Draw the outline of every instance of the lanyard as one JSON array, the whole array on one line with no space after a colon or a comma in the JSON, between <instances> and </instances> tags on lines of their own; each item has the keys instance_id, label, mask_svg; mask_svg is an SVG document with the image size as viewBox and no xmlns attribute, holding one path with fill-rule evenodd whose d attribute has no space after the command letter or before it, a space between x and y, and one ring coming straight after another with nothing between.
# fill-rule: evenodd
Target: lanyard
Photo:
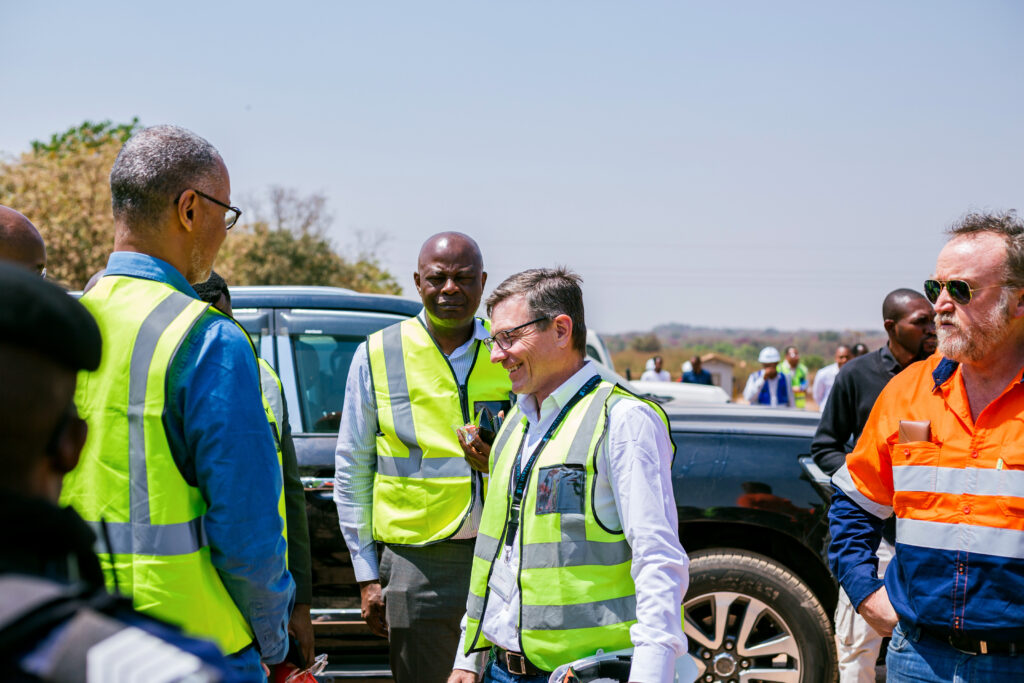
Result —
<instances>
[{"instance_id":1,"label":"lanyard","mask_svg":"<svg viewBox=\"0 0 1024 683\"><path fill-rule=\"evenodd\" d=\"M601 380L600 375L595 375L578 390L560 411L533 452L526 464L516 476L505 540L505 546L511 546L519 525L520 509L526 486L533 468L543 450L571 409L581 400L598 386ZM527 424L518 448L512 467L513 474L518 471L524 447L529 430L529 424Z\"/></svg>"}]
</instances>

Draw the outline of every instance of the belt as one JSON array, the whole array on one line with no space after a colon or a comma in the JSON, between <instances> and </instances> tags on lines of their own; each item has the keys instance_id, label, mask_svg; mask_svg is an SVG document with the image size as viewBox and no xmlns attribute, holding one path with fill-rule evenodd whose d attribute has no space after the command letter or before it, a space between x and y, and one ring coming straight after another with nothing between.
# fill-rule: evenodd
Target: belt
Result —
<instances>
[{"instance_id":1,"label":"belt","mask_svg":"<svg viewBox=\"0 0 1024 683\"><path fill-rule=\"evenodd\" d=\"M981 655L992 654L1013 656L1024 653L1024 641L1000 641L984 640L971 637L961 632L936 630L928 628L921 628L921 633L933 639L944 643L963 653L974 655Z\"/></svg>"},{"instance_id":2,"label":"belt","mask_svg":"<svg viewBox=\"0 0 1024 683\"><path fill-rule=\"evenodd\" d=\"M519 653L511 652L500 647L494 646L495 657L497 662L503 666L510 674L531 676L542 675L549 676L552 672L539 668L523 655Z\"/></svg>"}]
</instances>

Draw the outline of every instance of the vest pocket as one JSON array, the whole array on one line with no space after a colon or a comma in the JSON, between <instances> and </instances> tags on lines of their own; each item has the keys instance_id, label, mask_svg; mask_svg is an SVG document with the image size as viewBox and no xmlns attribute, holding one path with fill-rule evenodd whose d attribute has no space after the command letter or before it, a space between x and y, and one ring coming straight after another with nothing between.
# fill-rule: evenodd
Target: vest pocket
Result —
<instances>
[{"instance_id":1,"label":"vest pocket","mask_svg":"<svg viewBox=\"0 0 1024 683\"><path fill-rule=\"evenodd\" d=\"M938 496L936 492L938 469L940 459L941 445L930 442L911 442L894 444L891 451L894 490L893 503L894 509L908 505L915 508L927 507L934 503Z\"/></svg>"},{"instance_id":2,"label":"vest pocket","mask_svg":"<svg viewBox=\"0 0 1024 683\"><path fill-rule=\"evenodd\" d=\"M1024 517L1024 457L1015 453L1011 458L1002 461L1002 466L999 470L997 478L998 505L1005 515L1015 517Z\"/></svg>"}]
</instances>

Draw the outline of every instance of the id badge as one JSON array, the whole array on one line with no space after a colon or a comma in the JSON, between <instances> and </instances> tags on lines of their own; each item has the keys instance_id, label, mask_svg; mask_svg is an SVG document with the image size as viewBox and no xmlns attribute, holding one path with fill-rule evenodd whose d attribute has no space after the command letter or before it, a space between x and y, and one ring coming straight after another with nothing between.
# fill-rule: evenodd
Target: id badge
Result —
<instances>
[{"instance_id":1,"label":"id badge","mask_svg":"<svg viewBox=\"0 0 1024 683\"><path fill-rule=\"evenodd\" d=\"M489 588L494 592L505 602L509 602L514 587L516 583L516 576L510 567L506 562L499 560L494 564L494 568L488 583Z\"/></svg>"}]
</instances>

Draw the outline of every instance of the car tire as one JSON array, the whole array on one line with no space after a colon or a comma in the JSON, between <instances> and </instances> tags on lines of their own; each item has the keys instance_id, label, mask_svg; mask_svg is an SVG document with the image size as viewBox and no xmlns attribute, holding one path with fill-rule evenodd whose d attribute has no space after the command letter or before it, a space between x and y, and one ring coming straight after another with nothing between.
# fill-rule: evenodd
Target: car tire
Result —
<instances>
[{"instance_id":1,"label":"car tire","mask_svg":"<svg viewBox=\"0 0 1024 683\"><path fill-rule=\"evenodd\" d=\"M684 622L690 653L700 672L697 682L712 683L774 681L794 683L819 683L837 680L837 658L831 623L820 602L800 578L767 557L743 550L696 551L690 559L690 584L684 600Z\"/></svg>"}]
</instances>

